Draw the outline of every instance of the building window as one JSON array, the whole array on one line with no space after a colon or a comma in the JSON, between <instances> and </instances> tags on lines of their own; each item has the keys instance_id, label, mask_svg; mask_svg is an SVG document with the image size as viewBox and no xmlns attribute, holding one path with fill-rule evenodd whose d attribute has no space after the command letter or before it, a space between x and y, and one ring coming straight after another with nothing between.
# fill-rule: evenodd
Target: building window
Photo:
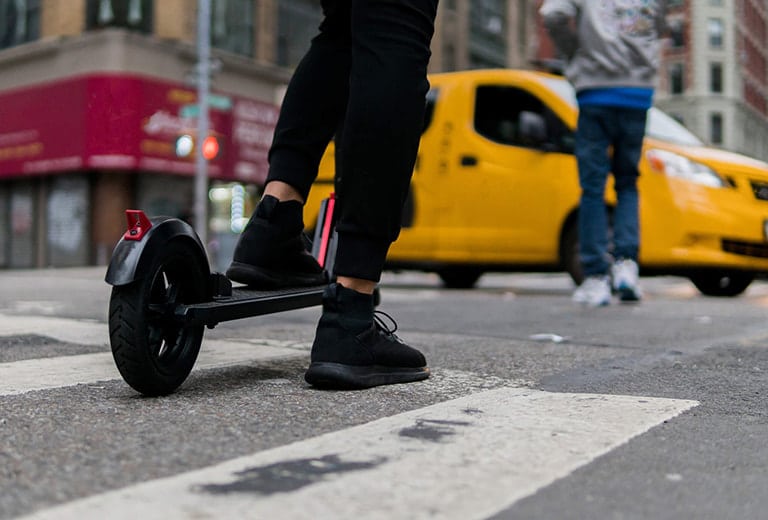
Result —
<instances>
[{"instance_id":1,"label":"building window","mask_svg":"<svg viewBox=\"0 0 768 520\"><path fill-rule=\"evenodd\" d=\"M8 267L15 268L30 268L35 265L37 249L37 236L35 222L38 209L37 198L37 192L31 180L22 180L22 181L11 184L10 199L10 231L8 255L9 260Z\"/></svg>"},{"instance_id":2,"label":"building window","mask_svg":"<svg viewBox=\"0 0 768 520\"><path fill-rule=\"evenodd\" d=\"M212 47L240 55L252 57L254 53L254 2L250 0L213 0L211 7L211 43Z\"/></svg>"},{"instance_id":3,"label":"building window","mask_svg":"<svg viewBox=\"0 0 768 520\"><path fill-rule=\"evenodd\" d=\"M723 92L723 71L721 63L710 63L710 92L719 94Z\"/></svg>"},{"instance_id":4,"label":"building window","mask_svg":"<svg viewBox=\"0 0 768 520\"><path fill-rule=\"evenodd\" d=\"M152 24L153 0L88 0L86 12L86 29L94 29L106 27L119 27L126 28L147 34L152 32Z\"/></svg>"},{"instance_id":5,"label":"building window","mask_svg":"<svg viewBox=\"0 0 768 520\"><path fill-rule=\"evenodd\" d=\"M715 48L721 48L723 45L723 39L724 29L723 20L718 18L710 18L707 23L707 33L710 47Z\"/></svg>"},{"instance_id":6,"label":"building window","mask_svg":"<svg viewBox=\"0 0 768 520\"><path fill-rule=\"evenodd\" d=\"M710 116L710 143L717 145L721 145L723 142L723 117L721 113L712 113Z\"/></svg>"},{"instance_id":7,"label":"building window","mask_svg":"<svg viewBox=\"0 0 768 520\"><path fill-rule=\"evenodd\" d=\"M684 68L682 63L671 63L668 68L669 80L669 90L670 94L682 94L684 91Z\"/></svg>"},{"instance_id":8,"label":"building window","mask_svg":"<svg viewBox=\"0 0 768 520\"><path fill-rule=\"evenodd\" d=\"M318 29L322 18L322 11L318 0L295 0L291 2L280 2L278 8L278 19L277 52L276 61L278 65L292 68L296 66L309 48L311 39L319 33Z\"/></svg>"},{"instance_id":9,"label":"building window","mask_svg":"<svg viewBox=\"0 0 768 520\"><path fill-rule=\"evenodd\" d=\"M682 49L685 45L685 28L686 30L685 22L681 19L676 19L669 22L669 35L671 43L671 47L674 49Z\"/></svg>"},{"instance_id":10,"label":"building window","mask_svg":"<svg viewBox=\"0 0 768 520\"><path fill-rule=\"evenodd\" d=\"M505 67L507 63L507 2L502 0L470 0L469 64L470 68L482 68Z\"/></svg>"},{"instance_id":11,"label":"building window","mask_svg":"<svg viewBox=\"0 0 768 520\"><path fill-rule=\"evenodd\" d=\"M39 39L40 35L40 0L0 0L0 48L6 48Z\"/></svg>"},{"instance_id":12,"label":"building window","mask_svg":"<svg viewBox=\"0 0 768 520\"><path fill-rule=\"evenodd\" d=\"M453 43L449 38L445 38L442 50L442 71L453 71L457 69L456 49Z\"/></svg>"}]
</instances>

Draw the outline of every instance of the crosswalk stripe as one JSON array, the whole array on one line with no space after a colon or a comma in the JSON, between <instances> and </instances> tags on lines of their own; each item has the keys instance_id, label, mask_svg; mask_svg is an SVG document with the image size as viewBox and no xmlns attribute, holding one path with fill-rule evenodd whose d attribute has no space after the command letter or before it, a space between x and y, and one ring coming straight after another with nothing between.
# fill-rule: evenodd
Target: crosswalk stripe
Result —
<instances>
[{"instance_id":1,"label":"crosswalk stripe","mask_svg":"<svg viewBox=\"0 0 768 520\"><path fill-rule=\"evenodd\" d=\"M695 401L615 395L553 393L529 389L506 387L474 394L229 461L214 466L97 495L32 514L27 520L109 518L113 519L220 518L265 518L329 520L410 518L481 519L498 512L653 427L699 404Z\"/></svg>"},{"instance_id":2,"label":"crosswalk stripe","mask_svg":"<svg viewBox=\"0 0 768 520\"><path fill-rule=\"evenodd\" d=\"M0 314L0 336L8 336L34 334L46 336L64 342L86 345L109 345L109 332L106 324L90 320L81 320L44 316L21 316Z\"/></svg>"},{"instance_id":3,"label":"crosswalk stripe","mask_svg":"<svg viewBox=\"0 0 768 520\"><path fill-rule=\"evenodd\" d=\"M111 353L100 353L30 359L0 364L0 396L21 394L32 391L86 384L121 378ZM9 336L35 334L52 338L60 341L83 345L102 345L109 350L109 334L107 325L101 322L44 316L20 316L0 314L0 336ZM309 343L263 339L236 341L205 339L195 369L208 369L272 359L295 355L309 350Z\"/></svg>"},{"instance_id":4,"label":"crosswalk stripe","mask_svg":"<svg viewBox=\"0 0 768 520\"><path fill-rule=\"evenodd\" d=\"M110 352L46 358L30 359L0 364L0 396L22 394L26 392L85 384L121 378ZM227 341L204 341L195 369L207 369L254 362L297 355L304 355L310 345L296 342L267 340Z\"/></svg>"}]
</instances>

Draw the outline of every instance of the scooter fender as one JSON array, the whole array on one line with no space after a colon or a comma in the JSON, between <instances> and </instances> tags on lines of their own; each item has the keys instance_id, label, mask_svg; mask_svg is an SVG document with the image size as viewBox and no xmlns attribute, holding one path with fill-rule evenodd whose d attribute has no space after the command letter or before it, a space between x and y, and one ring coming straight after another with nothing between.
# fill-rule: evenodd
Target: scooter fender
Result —
<instances>
[{"instance_id":1,"label":"scooter fender","mask_svg":"<svg viewBox=\"0 0 768 520\"><path fill-rule=\"evenodd\" d=\"M194 254L199 256L202 265L206 267L206 276L210 275L210 269L204 247L194 229L187 223L179 219L170 217L153 217L148 220L151 224L138 240L130 237L131 230L124 235L115 247L105 278L106 283L115 286L125 285L141 279L150 274L152 264L158 253L172 241L180 240L188 241Z\"/></svg>"}]
</instances>

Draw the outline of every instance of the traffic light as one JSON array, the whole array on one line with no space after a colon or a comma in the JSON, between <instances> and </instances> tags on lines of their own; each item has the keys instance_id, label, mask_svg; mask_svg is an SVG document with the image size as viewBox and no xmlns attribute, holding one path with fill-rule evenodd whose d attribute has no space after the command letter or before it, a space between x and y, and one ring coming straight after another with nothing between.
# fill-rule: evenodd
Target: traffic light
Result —
<instances>
[{"instance_id":1,"label":"traffic light","mask_svg":"<svg viewBox=\"0 0 768 520\"><path fill-rule=\"evenodd\" d=\"M183 134L176 139L174 150L177 157L184 158L190 157L195 150L197 144L195 138L189 134ZM204 139L202 145L202 155L207 160L211 160L216 158L220 151L220 145L216 136L210 135Z\"/></svg>"},{"instance_id":2,"label":"traffic light","mask_svg":"<svg viewBox=\"0 0 768 520\"><path fill-rule=\"evenodd\" d=\"M175 145L175 152L176 156L182 158L189 157L192 153L194 149L194 140L192 136L188 134L180 135L176 140Z\"/></svg>"},{"instance_id":3,"label":"traffic light","mask_svg":"<svg viewBox=\"0 0 768 520\"><path fill-rule=\"evenodd\" d=\"M211 160L215 158L218 154L220 148L218 140L215 136L210 136L210 135L204 139L202 147L202 151L203 157L207 160Z\"/></svg>"}]
</instances>

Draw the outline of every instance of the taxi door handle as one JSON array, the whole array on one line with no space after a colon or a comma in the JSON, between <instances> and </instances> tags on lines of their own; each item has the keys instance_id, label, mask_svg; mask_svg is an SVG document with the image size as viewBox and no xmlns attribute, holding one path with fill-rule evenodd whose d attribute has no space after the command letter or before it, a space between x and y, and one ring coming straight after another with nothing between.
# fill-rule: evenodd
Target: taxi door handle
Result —
<instances>
[{"instance_id":1,"label":"taxi door handle","mask_svg":"<svg viewBox=\"0 0 768 520\"><path fill-rule=\"evenodd\" d=\"M460 162L461 166L469 167L472 166L476 166L478 163L478 159L474 156L468 155L464 155L460 157Z\"/></svg>"}]
</instances>

